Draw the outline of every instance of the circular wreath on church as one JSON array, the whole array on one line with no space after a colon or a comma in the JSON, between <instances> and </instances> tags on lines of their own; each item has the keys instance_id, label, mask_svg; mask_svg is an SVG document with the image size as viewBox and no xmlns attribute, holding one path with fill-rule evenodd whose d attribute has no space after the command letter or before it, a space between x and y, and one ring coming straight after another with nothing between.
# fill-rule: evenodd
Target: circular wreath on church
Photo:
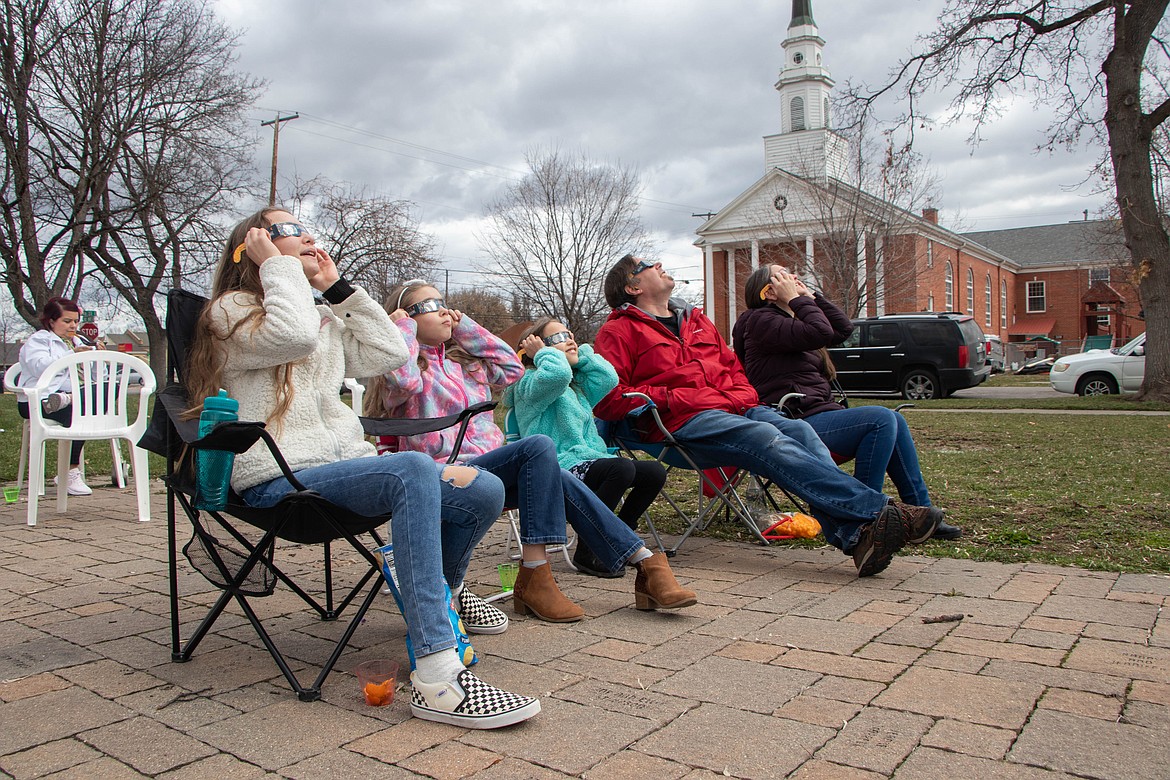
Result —
<instances>
[{"instance_id":1,"label":"circular wreath on church","mask_svg":"<svg viewBox=\"0 0 1170 780\"><path fill-rule=\"evenodd\" d=\"M781 194L776 196L773 201L774 208L778 211L782 211L788 206L788 200L786 196Z\"/></svg>"}]
</instances>

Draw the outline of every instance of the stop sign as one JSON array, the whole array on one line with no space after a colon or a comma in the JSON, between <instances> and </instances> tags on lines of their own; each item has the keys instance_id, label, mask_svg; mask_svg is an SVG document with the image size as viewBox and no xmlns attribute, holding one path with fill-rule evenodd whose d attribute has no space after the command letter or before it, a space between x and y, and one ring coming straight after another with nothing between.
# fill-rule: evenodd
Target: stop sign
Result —
<instances>
[{"instance_id":1,"label":"stop sign","mask_svg":"<svg viewBox=\"0 0 1170 780\"><path fill-rule=\"evenodd\" d=\"M91 342L96 342L99 335L99 329L96 323L92 322L87 322L79 325L79 333Z\"/></svg>"}]
</instances>

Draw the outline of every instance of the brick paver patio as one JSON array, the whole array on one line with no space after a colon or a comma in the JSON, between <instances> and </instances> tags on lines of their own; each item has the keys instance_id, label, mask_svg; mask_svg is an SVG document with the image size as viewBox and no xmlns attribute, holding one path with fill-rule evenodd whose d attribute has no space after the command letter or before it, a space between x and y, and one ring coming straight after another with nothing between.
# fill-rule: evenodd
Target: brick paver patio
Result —
<instances>
[{"instance_id":1,"label":"brick paver patio","mask_svg":"<svg viewBox=\"0 0 1170 780\"><path fill-rule=\"evenodd\" d=\"M881 576L858 581L850 561L839 553L692 540L675 560L676 571L700 593L701 606L676 613L648 614L632 610L632 576L608 582L558 570L561 587L584 606L589 618L572 626L515 618L504 635L474 637L485 679L541 697L543 714L510 730L473 732L412 719L401 691L391 707L367 708L348 669L361 660L385 656L405 662L404 627L388 596L379 599L316 703L299 703L234 605L188 664L170 663L163 494L153 495L153 522L134 522L133 493L103 487L58 516L51 496L35 529L24 526L24 502L0 509L0 774L6 777L133 778L557 778L905 778L1106 779L1170 777L1170 619L1162 613L1170 594L1170 578L902 556ZM316 621L281 590L256 603L280 642L304 669L324 659L324 641L341 627ZM501 522L477 556L469 580L486 596L504 553L505 527ZM214 591L183 563L184 603L205 606ZM317 554L288 548L295 565L313 568ZM353 558L337 554L339 576L356 570ZM922 618L961 613L961 622L924 623Z\"/></svg>"}]
</instances>

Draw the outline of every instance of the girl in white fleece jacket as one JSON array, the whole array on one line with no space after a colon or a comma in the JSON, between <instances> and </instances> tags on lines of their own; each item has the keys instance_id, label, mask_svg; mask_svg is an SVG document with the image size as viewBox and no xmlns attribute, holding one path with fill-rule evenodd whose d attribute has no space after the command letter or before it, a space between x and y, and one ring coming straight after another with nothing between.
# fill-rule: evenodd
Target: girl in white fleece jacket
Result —
<instances>
[{"instance_id":1,"label":"girl in white fleece jacket","mask_svg":"<svg viewBox=\"0 0 1170 780\"><path fill-rule=\"evenodd\" d=\"M358 416L338 396L344 376L371 376L395 369L406 360L407 352L399 332L379 305L341 278L332 259L289 212L269 208L256 213L233 228L217 269L212 295L198 323L186 375L191 399L199 401L222 387L240 403L239 419L266 422L298 480L330 501L366 517L390 514L397 575L416 662L411 707L414 716L469 728L494 728L525 720L541 710L538 700L496 689L462 667L447 612L444 579L458 592L473 548L503 509L503 487L497 478L465 466L441 466L420 453L378 455L364 437ZM256 447L236 458L231 485L250 505L268 508L292 490L266 449ZM324 295L325 305L314 304L313 290Z\"/></svg>"}]
</instances>

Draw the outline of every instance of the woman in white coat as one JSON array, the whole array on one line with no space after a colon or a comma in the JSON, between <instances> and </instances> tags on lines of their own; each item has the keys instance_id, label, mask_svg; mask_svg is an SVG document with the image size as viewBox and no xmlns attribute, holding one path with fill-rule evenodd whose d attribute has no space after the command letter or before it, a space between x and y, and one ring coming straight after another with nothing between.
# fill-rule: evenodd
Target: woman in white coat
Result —
<instances>
[{"instance_id":1,"label":"woman in white coat","mask_svg":"<svg viewBox=\"0 0 1170 780\"><path fill-rule=\"evenodd\" d=\"M47 367L57 359L76 350L86 350L95 348L76 335L81 312L77 303L66 298L54 297L45 303L40 320L43 327L28 338L18 354L21 370L20 387L30 387L36 385ZM41 401L43 416L67 427L71 426L73 408L71 395L67 391L70 385L68 375L61 371L50 387L50 394ZM84 441L72 441L68 479L68 494L72 496L90 495L93 491L84 481L80 468ZM22 418L29 419L29 407L27 401L18 401L18 412Z\"/></svg>"}]
</instances>

